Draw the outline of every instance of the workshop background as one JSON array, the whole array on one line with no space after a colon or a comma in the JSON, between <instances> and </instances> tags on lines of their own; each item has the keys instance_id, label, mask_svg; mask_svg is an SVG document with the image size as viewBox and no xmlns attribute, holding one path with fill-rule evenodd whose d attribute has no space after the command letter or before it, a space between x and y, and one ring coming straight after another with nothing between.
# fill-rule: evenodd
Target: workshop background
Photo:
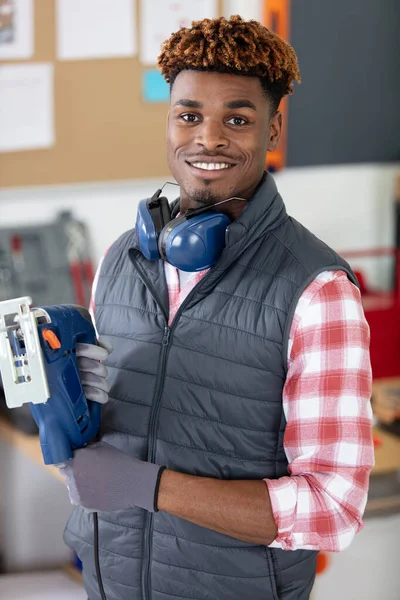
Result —
<instances>
[{"instance_id":1,"label":"workshop background","mask_svg":"<svg viewBox=\"0 0 400 600\"><path fill-rule=\"evenodd\" d=\"M400 594L399 543L400 533L400 46L399 42L400 4L399 0L265 0L186 0L182 2L155 0L0 0L0 300L31 294L35 304L88 303L93 274L104 251L123 231L134 226L138 201L150 196L170 178L165 157L165 122L168 106L168 88L157 71L156 60L161 41L181 26L206 16L239 14L262 21L292 43L298 55L302 80L292 97L282 103L286 131L279 149L269 157L268 168L273 172L289 213L347 258L358 274L371 331L371 355L373 364L376 460L365 517L365 527L347 551L339 554L321 554L312 600L398 600ZM63 481L56 469L44 467L29 409L8 410L0 397L0 600L87 600L80 581L79 563L62 541L62 531L71 509ZM165 192L172 201L177 189L167 185Z\"/></svg>"}]
</instances>

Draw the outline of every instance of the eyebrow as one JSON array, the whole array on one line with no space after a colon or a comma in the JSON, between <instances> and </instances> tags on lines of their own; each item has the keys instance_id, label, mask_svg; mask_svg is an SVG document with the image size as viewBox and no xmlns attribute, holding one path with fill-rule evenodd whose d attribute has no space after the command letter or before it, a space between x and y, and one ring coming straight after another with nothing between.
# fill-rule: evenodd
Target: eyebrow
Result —
<instances>
[{"instance_id":1,"label":"eyebrow","mask_svg":"<svg viewBox=\"0 0 400 600\"><path fill-rule=\"evenodd\" d=\"M181 99L175 103L174 107L178 106L182 106L188 108L195 108L199 109L203 107L202 103L198 101L186 99Z\"/></svg>"},{"instance_id":2,"label":"eyebrow","mask_svg":"<svg viewBox=\"0 0 400 600\"><path fill-rule=\"evenodd\" d=\"M256 105L252 102L250 100L244 99L242 100L234 100L226 103L225 106L226 108L230 109L249 108L255 111L257 110Z\"/></svg>"},{"instance_id":3,"label":"eyebrow","mask_svg":"<svg viewBox=\"0 0 400 600\"><path fill-rule=\"evenodd\" d=\"M249 108L256 111L257 109L255 104L249 100L245 99L235 100L225 103L225 108L232 109ZM181 106L188 108L199 109L203 108L203 104L199 101L187 99L179 99L174 105L174 107Z\"/></svg>"}]
</instances>

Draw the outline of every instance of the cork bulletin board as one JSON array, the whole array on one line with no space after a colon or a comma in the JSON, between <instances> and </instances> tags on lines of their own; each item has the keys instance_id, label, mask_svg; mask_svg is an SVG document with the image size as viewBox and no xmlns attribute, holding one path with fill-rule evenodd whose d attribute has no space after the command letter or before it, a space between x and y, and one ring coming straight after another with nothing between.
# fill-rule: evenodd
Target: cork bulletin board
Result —
<instances>
[{"instance_id":1,"label":"cork bulletin board","mask_svg":"<svg viewBox=\"0 0 400 600\"><path fill-rule=\"evenodd\" d=\"M142 97L142 76L146 69L139 61L138 57L126 58L72 61L58 61L56 57L56 27L55 0L34 0L34 56L26 62L46 62L54 64L54 87L55 145L48 149L0 153L0 188L11 187L157 177L168 175L165 146L166 119L168 108L168 103L146 103ZM218 7L221 15L222 4L220 0ZM15 61L1 61L2 65Z\"/></svg>"}]
</instances>

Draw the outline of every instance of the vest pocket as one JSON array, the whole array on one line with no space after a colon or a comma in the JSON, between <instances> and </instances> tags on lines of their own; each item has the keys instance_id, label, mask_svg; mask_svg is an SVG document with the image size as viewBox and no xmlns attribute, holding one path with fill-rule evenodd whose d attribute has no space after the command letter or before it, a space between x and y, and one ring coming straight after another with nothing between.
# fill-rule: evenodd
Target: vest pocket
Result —
<instances>
[{"instance_id":1,"label":"vest pocket","mask_svg":"<svg viewBox=\"0 0 400 600\"><path fill-rule=\"evenodd\" d=\"M275 571L273 558L271 553L268 547L266 547L265 550L265 554L267 562L271 585L272 597L273 600L279 600Z\"/></svg>"}]
</instances>

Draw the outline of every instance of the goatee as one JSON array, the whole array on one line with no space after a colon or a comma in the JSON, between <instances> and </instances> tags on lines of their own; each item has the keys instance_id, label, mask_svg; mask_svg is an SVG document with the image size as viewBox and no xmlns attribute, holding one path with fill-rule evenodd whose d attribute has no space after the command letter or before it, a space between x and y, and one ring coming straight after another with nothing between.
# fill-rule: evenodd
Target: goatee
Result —
<instances>
[{"instance_id":1,"label":"goatee","mask_svg":"<svg viewBox=\"0 0 400 600\"><path fill-rule=\"evenodd\" d=\"M197 203L201 207L212 206L219 202L223 201L226 197L225 195L217 194L210 190L205 189L201 190L197 190L190 194L190 199L192 203Z\"/></svg>"}]
</instances>

